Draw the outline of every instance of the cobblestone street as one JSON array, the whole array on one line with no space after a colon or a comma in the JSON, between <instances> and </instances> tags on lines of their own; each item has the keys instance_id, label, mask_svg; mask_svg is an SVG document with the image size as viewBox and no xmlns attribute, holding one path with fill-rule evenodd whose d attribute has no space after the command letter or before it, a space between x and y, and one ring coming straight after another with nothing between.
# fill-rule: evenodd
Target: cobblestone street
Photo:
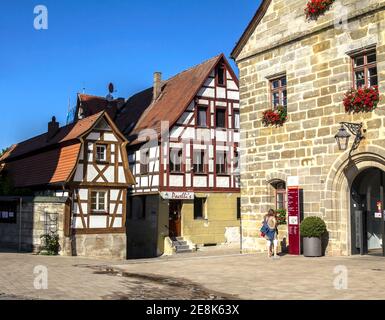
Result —
<instances>
[{"instance_id":1,"label":"cobblestone street","mask_svg":"<svg viewBox=\"0 0 385 320\"><path fill-rule=\"evenodd\" d=\"M122 261L112 261L71 257L57 257L37 256L26 254L0 253L0 299L121 299L292 299L296 300L311 299L385 299L385 260L381 257L328 257L313 259L300 257L284 256L277 260L270 260L264 255L250 255L228 254L222 251L202 254L189 254L155 259ZM48 267L48 290L38 290L34 289L34 270L36 266ZM337 290L335 286L345 269L347 273L347 290Z\"/></svg>"}]
</instances>

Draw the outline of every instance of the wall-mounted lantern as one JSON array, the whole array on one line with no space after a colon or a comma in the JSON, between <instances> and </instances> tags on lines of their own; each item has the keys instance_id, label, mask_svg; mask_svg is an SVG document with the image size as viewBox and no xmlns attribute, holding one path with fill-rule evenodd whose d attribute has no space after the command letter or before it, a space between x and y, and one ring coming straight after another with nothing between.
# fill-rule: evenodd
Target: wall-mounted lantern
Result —
<instances>
[{"instance_id":1,"label":"wall-mounted lantern","mask_svg":"<svg viewBox=\"0 0 385 320\"><path fill-rule=\"evenodd\" d=\"M367 132L365 131L367 130L362 130L362 123L358 124L354 123L341 122L341 127L338 132L335 136L336 142L337 140L338 147L340 151L344 151L348 150L349 140L351 136L347 130L346 131L345 127L356 137L349 153L349 156L351 156L352 152L357 149L362 139L364 139L363 133Z\"/></svg>"}]
</instances>

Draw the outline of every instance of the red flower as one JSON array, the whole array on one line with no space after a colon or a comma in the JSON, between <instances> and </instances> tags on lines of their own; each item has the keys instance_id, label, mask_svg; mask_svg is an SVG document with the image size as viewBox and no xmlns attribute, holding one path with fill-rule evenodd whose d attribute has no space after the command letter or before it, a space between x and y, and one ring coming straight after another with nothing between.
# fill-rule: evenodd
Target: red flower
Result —
<instances>
[{"instance_id":1,"label":"red flower","mask_svg":"<svg viewBox=\"0 0 385 320\"><path fill-rule=\"evenodd\" d=\"M362 112L367 112L372 111L377 108L379 101L379 95L378 86L368 87L363 88L353 89L349 90L345 95L343 100L343 104L346 112L351 112L355 113Z\"/></svg>"},{"instance_id":2,"label":"red flower","mask_svg":"<svg viewBox=\"0 0 385 320\"><path fill-rule=\"evenodd\" d=\"M316 20L320 15L325 13L331 6L334 2L336 0L309 0L305 9L306 18L309 19Z\"/></svg>"}]
</instances>

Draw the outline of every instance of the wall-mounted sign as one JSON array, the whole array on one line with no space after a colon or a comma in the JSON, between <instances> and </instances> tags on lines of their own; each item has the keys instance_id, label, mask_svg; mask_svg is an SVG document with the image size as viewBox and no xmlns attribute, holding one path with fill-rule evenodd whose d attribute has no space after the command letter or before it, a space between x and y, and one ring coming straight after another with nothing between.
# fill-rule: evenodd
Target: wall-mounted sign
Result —
<instances>
[{"instance_id":1,"label":"wall-mounted sign","mask_svg":"<svg viewBox=\"0 0 385 320\"><path fill-rule=\"evenodd\" d=\"M375 213L375 218L380 218L381 220L382 216L382 203L381 201L377 201L376 207L377 205L377 211Z\"/></svg>"},{"instance_id":2,"label":"wall-mounted sign","mask_svg":"<svg viewBox=\"0 0 385 320\"><path fill-rule=\"evenodd\" d=\"M195 196L194 192L161 192L161 197L165 200L194 200L194 196Z\"/></svg>"},{"instance_id":3,"label":"wall-mounted sign","mask_svg":"<svg viewBox=\"0 0 385 320\"><path fill-rule=\"evenodd\" d=\"M287 181L288 189L288 224L289 246L289 254L296 255L300 255L300 203L299 177L289 177Z\"/></svg>"}]
</instances>

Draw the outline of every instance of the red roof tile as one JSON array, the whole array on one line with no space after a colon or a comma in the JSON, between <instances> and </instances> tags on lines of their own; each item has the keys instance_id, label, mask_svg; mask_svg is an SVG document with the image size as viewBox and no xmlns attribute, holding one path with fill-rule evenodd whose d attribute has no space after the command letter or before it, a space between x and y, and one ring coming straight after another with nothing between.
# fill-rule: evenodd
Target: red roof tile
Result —
<instances>
[{"instance_id":1,"label":"red roof tile","mask_svg":"<svg viewBox=\"0 0 385 320\"><path fill-rule=\"evenodd\" d=\"M18 160L9 162L5 164L5 169L11 180L14 187L19 188L23 188L42 185L64 183L69 179L76 165L81 145L80 142L71 145L43 152Z\"/></svg>"}]
</instances>

